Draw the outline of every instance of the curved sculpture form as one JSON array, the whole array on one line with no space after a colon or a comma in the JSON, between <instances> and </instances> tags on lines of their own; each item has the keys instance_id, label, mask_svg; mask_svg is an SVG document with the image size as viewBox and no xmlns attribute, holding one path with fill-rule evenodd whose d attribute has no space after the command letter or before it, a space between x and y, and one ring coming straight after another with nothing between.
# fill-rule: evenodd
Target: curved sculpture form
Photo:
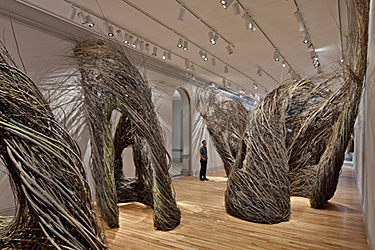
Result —
<instances>
[{"instance_id":1,"label":"curved sculpture form","mask_svg":"<svg viewBox=\"0 0 375 250\"><path fill-rule=\"evenodd\" d=\"M245 132L243 137L238 139L238 147L236 161L230 167L230 173L225 198L227 212L240 218L254 222L269 223L276 223L290 219L290 195L297 195L308 197L312 208L321 208L334 194L337 187L339 176L344 159L344 154L350 140L360 101L366 69L369 5L369 0L355 0L350 15L354 25L348 38L350 51L347 57L347 65L342 65L329 77L312 80L303 80L282 85L273 91L250 113ZM207 112L202 107L200 111L209 130L214 131L210 134L218 144L225 140L223 135L216 128L216 123L225 123L225 117L238 112L234 109L222 109L219 103ZM222 153L218 150L224 162L231 162L234 154L230 151L230 147L221 147ZM215 118L220 121L212 122Z\"/></svg>"},{"instance_id":2,"label":"curved sculpture form","mask_svg":"<svg viewBox=\"0 0 375 250\"><path fill-rule=\"evenodd\" d=\"M245 108L239 100L227 97L220 93L212 91L199 91L196 96L196 103L197 109L204 121L211 137L214 145L224 164L224 167L227 177L230 173L233 165L236 159L239 145L244 134L249 118L250 111Z\"/></svg>"},{"instance_id":3,"label":"curved sculpture form","mask_svg":"<svg viewBox=\"0 0 375 250\"><path fill-rule=\"evenodd\" d=\"M161 127L157 118L151 98L151 90L142 78L136 67L130 63L122 47L100 39L90 39L77 43L74 49L74 57L81 75L81 85L83 90L87 121L90 128L92 153L92 171L96 186L98 205L103 217L110 227L118 227L118 211L117 207L118 197L120 197L120 201L139 200L154 207L154 227L161 230L171 230L179 224L181 215L174 198L171 187L171 178L168 171L171 163L170 158L164 146L164 141ZM121 153L124 147L133 146L137 176L135 180L128 180L122 176ZM113 110L119 110L122 115L117 129L114 143L111 136L110 119ZM143 191L137 190L137 194L128 194L139 187Z\"/></svg>"},{"instance_id":4,"label":"curved sculpture form","mask_svg":"<svg viewBox=\"0 0 375 250\"><path fill-rule=\"evenodd\" d=\"M29 249L107 249L104 240L104 236L91 206L90 190L86 180L83 166L80 157L80 151L76 143L59 123L55 119L48 104L31 79L17 68L7 64L0 53L0 156L9 172L10 181L17 203L16 215L12 218L0 218L0 248Z\"/></svg>"}]
</instances>

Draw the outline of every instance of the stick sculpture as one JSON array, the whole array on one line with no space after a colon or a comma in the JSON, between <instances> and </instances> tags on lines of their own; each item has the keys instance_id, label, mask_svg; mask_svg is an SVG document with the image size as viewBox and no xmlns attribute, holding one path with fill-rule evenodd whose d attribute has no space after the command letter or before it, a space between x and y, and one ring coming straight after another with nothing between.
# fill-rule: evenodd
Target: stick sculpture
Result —
<instances>
[{"instance_id":1,"label":"stick sculpture","mask_svg":"<svg viewBox=\"0 0 375 250\"><path fill-rule=\"evenodd\" d=\"M0 218L0 248L23 249L107 249L104 240L104 236L91 206L90 190L86 180L79 149L76 143L64 129L55 119L48 104L31 79L17 68L7 63L4 58L7 54L5 48L0 55L0 157L8 170L12 189L17 203L16 214L13 218Z\"/></svg>"},{"instance_id":2,"label":"stick sculpture","mask_svg":"<svg viewBox=\"0 0 375 250\"><path fill-rule=\"evenodd\" d=\"M232 129L223 130L218 124L226 124L226 116L230 117L234 113L244 117L242 108L232 107L226 109L222 98L209 96L204 107L198 102L198 108L208 128L223 161L229 163L230 173L228 179L228 185L225 195L225 202L228 213L246 220L263 223L276 223L290 219L290 195L296 195L308 197L312 208L320 208L331 199L335 192L344 158L344 154L353 132L353 126L358 113L358 107L361 96L366 68L369 4L369 0L357 0L352 2L352 6L350 15L353 20L348 41L349 52L347 58L347 63L334 70L333 74L324 78L320 78L288 83L282 85L273 91L250 113L244 133L242 137L224 135L227 133L239 134ZM232 119L233 127L243 128L243 119ZM236 141L238 146L236 154L231 150L232 147L222 146ZM231 165L235 154L237 160Z\"/></svg>"},{"instance_id":3,"label":"stick sculpture","mask_svg":"<svg viewBox=\"0 0 375 250\"><path fill-rule=\"evenodd\" d=\"M122 47L106 41L97 39L90 39L77 43L74 49L74 57L81 75L81 84L83 91L87 120L91 136L92 160L92 171L95 182L98 206L105 220L110 227L118 227L118 215L117 202L132 201L138 201L151 205L154 209L154 227L161 230L171 230L180 223L180 212L177 207L171 187L171 178L168 173L171 163L170 158L164 146L164 141L161 127L157 118L151 98L151 90L142 78L136 67L130 63ZM122 170L122 162L121 153L125 147L133 147L136 170L136 179L124 178ZM113 110L119 110L122 115L118 124L114 141L111 137L110 119Z\"/></svg>"}]
</instances>

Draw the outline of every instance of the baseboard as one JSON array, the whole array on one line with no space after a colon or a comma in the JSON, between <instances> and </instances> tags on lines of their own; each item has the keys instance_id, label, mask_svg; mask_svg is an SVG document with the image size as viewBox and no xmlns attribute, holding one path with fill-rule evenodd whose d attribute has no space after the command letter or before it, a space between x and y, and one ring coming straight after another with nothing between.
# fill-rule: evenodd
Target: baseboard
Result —
<instances>
[{"instance_id":1,"label":"baseboard","mask_svg":"<svg viewBox=\"0 0 375 250\"><path fill-rule=\"evenodd\" d=\"M0 216L14 216L15 214L16 207L7 207L9 208L4 208L0 209Z\"/></svg>"},{"instance_id":2,"label":"baseboard","mask_svg":"<svg viewBox=\"0 0 375 250\"><path fill-rule=\"evenodd\" d=\"M364 218L364 222L365 226L367 239L369 246L371 250L375 250L375 240L372 236L368 223L368 219L366 213L366 211L364 205L363 195L359 185L358 178L357 167L356 169L355 165L353 161L353 165L355 173L356 179L356 183L358 191L360 197L362 212Z\"/></svg>"}]
</instances>

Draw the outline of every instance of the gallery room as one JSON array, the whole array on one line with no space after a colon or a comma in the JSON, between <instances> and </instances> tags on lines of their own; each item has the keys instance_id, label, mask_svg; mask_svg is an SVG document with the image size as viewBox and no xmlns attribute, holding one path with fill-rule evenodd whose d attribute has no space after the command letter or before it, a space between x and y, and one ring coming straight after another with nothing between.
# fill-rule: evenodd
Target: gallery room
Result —
<instances>
[{"instance_id":1,"label":"gallery room","mask_svg":"<svg viewBox=\"0 0 375 250\"><path fill-rule=\"evenodd\" d=\"M375 0L36 0L0 0L0 249L343 249L375 249Z\"/></svg>"}]
</instances>

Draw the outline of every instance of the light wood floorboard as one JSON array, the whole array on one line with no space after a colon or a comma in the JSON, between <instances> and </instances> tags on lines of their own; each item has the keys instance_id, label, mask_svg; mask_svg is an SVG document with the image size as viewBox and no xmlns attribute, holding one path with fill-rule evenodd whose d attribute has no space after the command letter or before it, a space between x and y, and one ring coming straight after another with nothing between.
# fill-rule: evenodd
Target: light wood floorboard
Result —
<instances>
[{"instance_id":1,"label":"light wood floorboard","mask_svg":"<svg viewBox=\"0 0 375 250\"><path fill-rule=\"evenodd\" d=\"M336 194L324 209L319 210L310 208L308 199L299 197L291 197L292 214L290 221L272 225L267 225L248 222L229 215L225 212L224 195L226 187L226 180L223 170L212 172L208 174L209 181L201 182L196 176L177 178L173 180L178 205L182 212L181 224L174 230L167 232L156 231L153 227L152 209L140 203L127 203L119 204L120 214L120 228L114 229L106 228L107 242L110 249L246 249L369 249L363 219L359 197L355 180L354 169L349 165L344 165Z\"/></svg>"}]
</instances>

